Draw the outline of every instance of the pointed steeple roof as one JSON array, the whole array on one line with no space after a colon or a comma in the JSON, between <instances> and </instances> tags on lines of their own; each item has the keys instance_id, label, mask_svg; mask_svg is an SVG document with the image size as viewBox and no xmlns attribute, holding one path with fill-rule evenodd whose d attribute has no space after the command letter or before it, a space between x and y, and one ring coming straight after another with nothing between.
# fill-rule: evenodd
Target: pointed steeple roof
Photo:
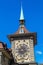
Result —
<instances>
[{"instance_id":1,"label":"pointed steeple roof","mask_svg":"<svg viewBox=\"0 0 43 65\"><path fill-rule=\"evenodd\" d=\"M24 20L23 10L22 5L21 3L21 9L20 16L20 20Z\"/></svg>"},{"instance_id":2,"label":"pointed steeple roof","mask_svg":"<svg viewBox=\"0 0 43 65\"><path fill-rule=\"evenodd\" d=\"M20 24L19 28L14 34L8 35L8 37L11 42L15 40L24 39L33 39L34 45L36 42L36 33L32 33L28 31L25 27L24 23L25 23L23 12L22 3L21 5L21 10L20 17L20 21L19 19Z\"/></svg>"}]
</instances>

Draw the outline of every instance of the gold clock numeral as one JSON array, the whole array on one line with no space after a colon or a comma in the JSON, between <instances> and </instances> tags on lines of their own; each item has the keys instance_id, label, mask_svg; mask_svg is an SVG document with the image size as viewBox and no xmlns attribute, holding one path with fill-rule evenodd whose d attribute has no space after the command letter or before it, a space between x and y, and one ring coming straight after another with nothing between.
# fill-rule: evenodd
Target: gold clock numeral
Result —
<instances>
[{"instance_id":1,"label":"gold clock numeral","mask_svg":"<svg viewBox=\"0 0 43 65\"><path fill-rule=\"evenodd\" d=\"M25 43L28 44L28 42Z\"/></svg>"},{"instance_id":2,"label":"gold clock numeral","mask_svg":"<svg viewBox=\"0 0 43 65\"><path fill-rule=\"evenodd\" d=\"M23 57L27 56L25 55L24 53Z\"/></svg>"},{"instance_id":3,"label":"gold clock numeral","mask_svg":"<svg viewBox=\"0 0 43 65\"><path fill-rule=\"evenodd\" d=\"M20 41L21 40L17 41L20 42Z\"/></svg>"},{"instance_id":4,"label":"gold clock numeral","mask_svg":"<svg viewBox=\"0 0 43 65\"><path fill-rule=\"evenodd\" d=\"M24 59L22 59L22 63L24 63Z\"/></svg>"},{"instance_id":5,"label":"gold clock numeral","mask_svg":"<svg viewBox=\"0 0 43 65\"><path fill-rule=\"evenodd\" d=\"M15 44L18 45L18 43Z\"/></svg>"},{"instance_id":6,"label":"gold clock numeral","mask_svg":"<svg viewBox=\"0 0 43 65\"><path fill-rule=\"evenodd\" d=\"M18 59L19 62L21 59Z\"/></svg>"},{"instance_id":7,"label":"gold clock numeral","mask_svg":"<svg viewBox=\"0 0 43 65\"><path fill-rule=\"evenodd\" d=\"M25 42L25 40L22 41Z\"/></svg>"}]
</instances>

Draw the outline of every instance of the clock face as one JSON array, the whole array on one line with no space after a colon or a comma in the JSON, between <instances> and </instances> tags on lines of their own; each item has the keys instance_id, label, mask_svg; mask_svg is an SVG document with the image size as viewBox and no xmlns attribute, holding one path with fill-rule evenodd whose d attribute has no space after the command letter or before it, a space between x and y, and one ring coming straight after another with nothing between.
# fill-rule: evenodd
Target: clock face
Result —
<instances>
[{"instance_id":1,"label":"clock face","mask_svg":"<svg viewBox=\"0 0 43 65\"><path fill-rule=\"evenodd\" d=\"M17 53L21 56L22 56L29 51L29 47L25 44L19 44L19 45L16 49Z\"/></svg>"},{"instance_id":2,"label":"clock face","mask_svg":"<svg viewBox=\"0 0 43 65\"><path fill-rule=\"evenodd\" d=\"M14 56L15 54L15 58L19 64L20 61L21 63L28 62L29 62L30 49L29 44L29 40L24 40L26 41L23 40L18 41L20 42L16 41L15 44L15 46L14 51L15 49L15 53Z\"/></svg>"}]
</instances>

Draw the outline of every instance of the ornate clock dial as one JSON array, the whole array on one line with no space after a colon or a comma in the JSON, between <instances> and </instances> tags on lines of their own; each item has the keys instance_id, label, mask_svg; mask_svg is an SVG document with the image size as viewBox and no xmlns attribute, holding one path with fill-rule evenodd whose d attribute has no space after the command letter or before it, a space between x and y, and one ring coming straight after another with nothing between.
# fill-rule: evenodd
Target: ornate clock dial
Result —
<instances>
[{"instance_id":1,"label":"ornate clock dial","mask_svg":"<svg viewBox=\"0 0 43 65\"><path fill-rule=\"evenodd\" d=\"M25 54L28 50L28 49L27 45L23 44L21 44L19 49L18 47L18 53L21 55Z\"/></svg>"},{"instance_id":2,"label":"ornate clock dial","mask_svg":"<svg viewBox=\"0 0 43 65\"><path fill-rule=\"evenodd\" d=\"M21 58L22 56L25 57L27 52L29 52L29 48L28 45L27 45L23 43L24 44L19 44L16 49L16 54L17 52L20 56Z\"/></svg>"},{"instance_id":3,"label":"ornate clock dial","mask_svg":"<svg viewBox=\"0 0 43 65\"><path fill-rule=\"evenodd\" d=\"M30 50L30 48L28 40L23 41L25 40L20 40L20 42L17 41L15 44L15 58L17 61L18 64L20 62L21 64L23 59L24 62L29 62ZM18 43L18 44L17 45L17 43Z\"/></svg>"}]
</instances>

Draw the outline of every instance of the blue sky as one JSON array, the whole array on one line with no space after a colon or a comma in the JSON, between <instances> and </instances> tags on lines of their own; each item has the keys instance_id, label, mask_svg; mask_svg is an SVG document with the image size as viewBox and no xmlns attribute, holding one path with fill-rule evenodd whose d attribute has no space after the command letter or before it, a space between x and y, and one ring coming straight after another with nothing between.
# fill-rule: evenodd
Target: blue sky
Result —
<instances>
[{"instance_id":1,"label":"blue sky","mask_svg":"<svg viewBox=\"0 0 43 65\"><path fill-rule=\"evenodd\" d=\"M4 41L2 42L7 43L8 48L12 47L11 46L9 41L7 37L8 34L12 34L16 32L19 26L20 10L21 6L21 1L22 1L22 4L24 13L25 23L26 21L25 25L26 23L26 28L31 32L37 32L37 45L35 47L35 58L36 62L41 63L43 63L43 0L5 0L0 0L0 41Z\"/></svg>"}]
</instances>

